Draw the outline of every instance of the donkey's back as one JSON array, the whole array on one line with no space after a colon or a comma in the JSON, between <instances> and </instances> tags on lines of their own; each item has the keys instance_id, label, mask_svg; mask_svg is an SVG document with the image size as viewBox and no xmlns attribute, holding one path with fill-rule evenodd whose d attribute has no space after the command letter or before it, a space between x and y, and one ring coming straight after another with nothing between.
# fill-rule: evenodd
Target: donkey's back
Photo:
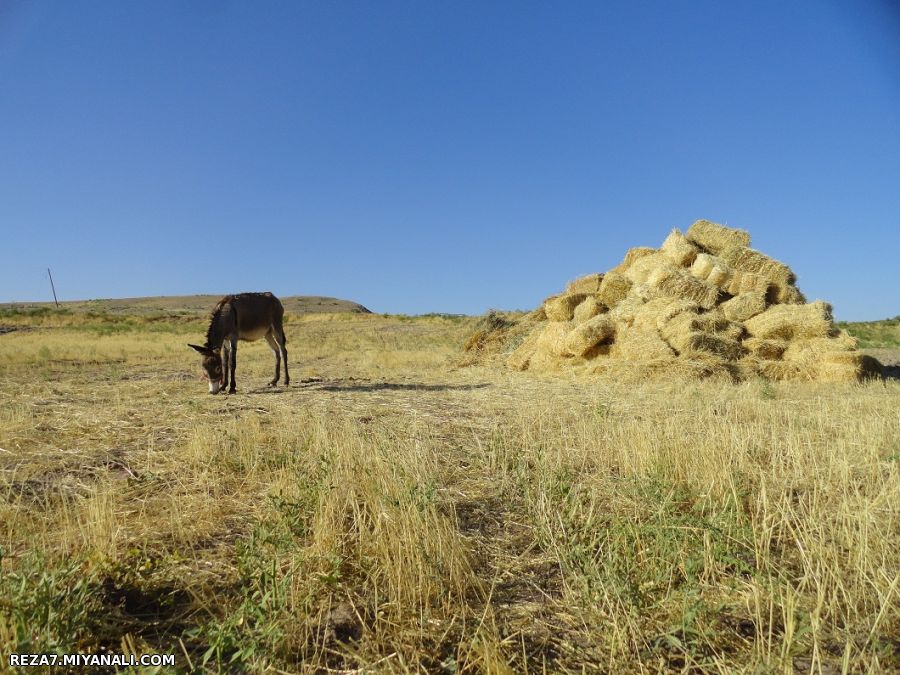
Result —
<instances>
[{"instance_id":1,"label":"donkey's back","mask_svg":"<svg viewBox=\"0 0 900 675\"><path fill-rule=\"evenodd\" d=\"M261 293L244 293L227 296L219 302L228 305L234 317L238 334L236 338L246 341L262 339L271 328L281 332L283 323L284 309L279 299L270 292Z\"/></svg>"}]
</instances>

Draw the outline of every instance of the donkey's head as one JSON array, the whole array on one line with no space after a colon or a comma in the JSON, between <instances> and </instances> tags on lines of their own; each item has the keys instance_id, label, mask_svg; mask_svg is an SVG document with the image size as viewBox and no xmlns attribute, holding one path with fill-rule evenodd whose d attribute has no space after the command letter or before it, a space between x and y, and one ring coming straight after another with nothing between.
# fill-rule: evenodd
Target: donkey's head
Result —
<instances>
[{"instance_id":1,"label":"donkey's head","mask_svg":"<svg viewBox=\"0 0 900 675\"><path fill-rule=\"evenodd\" d=\"M191 344L187 345L200 353L202 357L202 366L206 373L208 380L210 394L216 394L222 387L224 383L224 374L222 361L220 353L211 349L207 346L201 346Z\"/></svg>"}]
</instances>

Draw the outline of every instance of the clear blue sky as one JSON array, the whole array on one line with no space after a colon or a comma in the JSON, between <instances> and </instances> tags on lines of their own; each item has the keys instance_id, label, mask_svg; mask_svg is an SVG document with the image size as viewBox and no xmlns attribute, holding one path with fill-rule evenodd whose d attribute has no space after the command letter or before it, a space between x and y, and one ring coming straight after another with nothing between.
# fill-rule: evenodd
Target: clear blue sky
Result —
<instances>
[{"instance_id":1,"label":"clear blue sky","mask_svg":"<svg viewBox=\"0 0 900 675\"><path fill-rule=\"evenodd\" d=\"M808 297L832 301L838 319L873 319L900 314L900 8L889 1L727 2L229 2L222 0L119 2L0 0L0 301L49 299L46 266L52 267L61 299L271 290L279 294L327 294L360 302L376 311L480 313L488 308L531 308L577 275L608 269L633 245L659 245L670 229L704 217L751 230L755 247L793 266Z\"/></svg>"}]
</instances>

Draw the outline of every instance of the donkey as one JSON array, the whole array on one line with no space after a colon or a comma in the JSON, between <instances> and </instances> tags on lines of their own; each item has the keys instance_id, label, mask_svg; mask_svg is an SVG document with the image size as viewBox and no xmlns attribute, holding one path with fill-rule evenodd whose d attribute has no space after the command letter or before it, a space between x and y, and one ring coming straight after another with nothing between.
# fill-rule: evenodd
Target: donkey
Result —
<instances>
[{"instance_id":1,"label":"donkey","mask_svg":"<svg viewBox=\"0 0 900 675\"><path fill-rule=\"evenodd\" d=\"M286 339L283 327L284 310L280 301L271 292L259 293L245 293L225 296L215 306L211 318L205 345L187 345L202 355L202 366L207 374L210 395L229 387L228 393L236 393L235 375L237 344L238 340L251 341L265 338L275 355L275 375L269 386L276 386L280 377L280 363L284 360L284 385L288 386L290 381L287 358ZM224 346L224 363L221 355Z\"/></svg>"}]
</instances>

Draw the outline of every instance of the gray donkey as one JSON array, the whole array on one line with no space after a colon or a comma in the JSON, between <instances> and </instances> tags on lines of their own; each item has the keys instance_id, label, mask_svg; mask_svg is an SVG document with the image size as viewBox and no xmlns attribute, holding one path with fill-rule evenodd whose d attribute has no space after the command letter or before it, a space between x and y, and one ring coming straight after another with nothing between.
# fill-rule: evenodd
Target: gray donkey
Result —
<instances>
[{"instance_id":1,"label":"gray donkey","mask_svg":"<svg viewBox=\"0 0 900 675\"><path fill-rule=\"evenodd\" d=\"M280 365L283 356L285 376L284 385L289 385L289 377L285 334L283 327L284 310L280 301L271 292L259 293L245 293L226 296L219 301L213 311L204 346L187 345L202 354L202 366L207 374L210 394L216 394L220 389L224 391L229 384L229 368L230 372L229 393L236 393L235 375L237 344L238 340L251 341L265 338L275 355L276 361L274 378L269 385L274 387L280 379ZM224 363L221 355L224 346Z\"/></svg>"}]
</instances>

